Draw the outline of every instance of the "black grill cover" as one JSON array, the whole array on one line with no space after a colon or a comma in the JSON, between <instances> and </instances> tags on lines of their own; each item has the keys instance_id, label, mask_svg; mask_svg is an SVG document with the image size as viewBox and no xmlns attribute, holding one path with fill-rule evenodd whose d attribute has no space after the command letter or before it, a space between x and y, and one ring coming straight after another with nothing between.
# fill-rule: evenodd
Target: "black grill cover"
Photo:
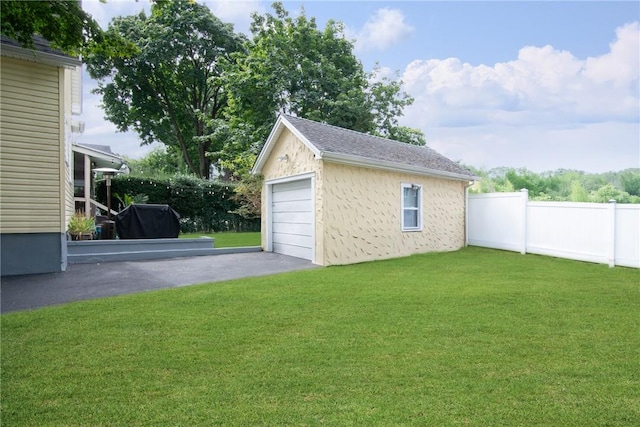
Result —
<instances>
[{"instance_id":1,"label":"black grill cover","mask_svg":"<svg viewBox=\"0 0 640 427\"><path fill-rule=\"evenodd\" d=\"M120 212L116 218L117 235L122 239L143 239L166 238L177 238L180 230L179 214L168 205L146 204L132 204Z\"/></svg>"}]
</instances>

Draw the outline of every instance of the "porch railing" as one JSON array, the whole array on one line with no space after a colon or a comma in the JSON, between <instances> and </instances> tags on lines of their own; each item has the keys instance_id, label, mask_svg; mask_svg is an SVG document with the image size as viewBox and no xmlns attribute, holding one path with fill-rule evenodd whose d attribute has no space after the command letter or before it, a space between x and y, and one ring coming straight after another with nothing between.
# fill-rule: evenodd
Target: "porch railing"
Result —
<instances>
[{"instance_id":1,"label":"porch railing","mask_svg":"<svg viewBox=\"0 0 640 427\"><path fill-rule=\"evenodd\" d=\"M89 204L97 207L106 212L108 210L107 206L104 205L100 203L93 199L89 198ZM74 201L82 203L86 205L87 199L86 199L82 197L74 197ZM111 215L115 216L119 213L111 208Z\"/></svg>"}]
</instances>

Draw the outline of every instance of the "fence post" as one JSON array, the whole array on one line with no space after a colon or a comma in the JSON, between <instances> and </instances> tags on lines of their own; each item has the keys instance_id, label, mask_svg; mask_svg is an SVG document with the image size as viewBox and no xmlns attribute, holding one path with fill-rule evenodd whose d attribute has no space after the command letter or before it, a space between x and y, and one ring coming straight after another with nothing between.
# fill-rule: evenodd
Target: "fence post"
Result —
<instances>
[{"instance_id":1,"label":"fence post","mask_svg":"<svg viewBox=\"0 0 640 427\"><path fill-rule=\"evenodd\" d=\"M608 240L607 245L607 262L609 267L615 267L615 242L616 209L616 200L612 199L608 203L607 209L608 213L608 217L607 236Z\"/></svg>"},{"instance_id":2,"label":"fence post","mask_svg":"<svg viewBox=\"0 0 640 427\"><path fill-rule=\"evenodd\" d=\"M527 235L527 216L528 194L528 189L521 189L521 218L522 222L521 235L521 243L520 254L526 254L527 243L526 239Z\"/></svg>"}]
</instances>

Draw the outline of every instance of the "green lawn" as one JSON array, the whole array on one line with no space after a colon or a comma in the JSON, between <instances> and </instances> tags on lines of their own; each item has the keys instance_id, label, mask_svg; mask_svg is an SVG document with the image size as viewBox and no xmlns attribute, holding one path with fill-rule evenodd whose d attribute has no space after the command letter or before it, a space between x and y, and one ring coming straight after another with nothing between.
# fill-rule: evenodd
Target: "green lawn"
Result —
<instances>
[{"instance_id":1,"label":"green lawn","mask_svg":"<svg viewBox=\"0 0 640 427\"><path fill-rule=\"evenodd\" d=\"M193 233L181 234L179 238L198 238L204 236L214 238L215 242L214 244L216 248L229 247L260 246L261 242L261 232L222 232L220 233Z\"/></svg>"},{"instance_id":2,"label":"green lawn","mask_svg":"<svg viewBox=\"0 0 640 427\"><path fill-rule=\"evenodd\" d=\"M640 426L640 271L469 247L459 252L422 255L393 260L319 269L89 301L2 316L2 426L77 425L229 425L236 426L273 425L594 426Z\"/></svg>"}]
</instances>

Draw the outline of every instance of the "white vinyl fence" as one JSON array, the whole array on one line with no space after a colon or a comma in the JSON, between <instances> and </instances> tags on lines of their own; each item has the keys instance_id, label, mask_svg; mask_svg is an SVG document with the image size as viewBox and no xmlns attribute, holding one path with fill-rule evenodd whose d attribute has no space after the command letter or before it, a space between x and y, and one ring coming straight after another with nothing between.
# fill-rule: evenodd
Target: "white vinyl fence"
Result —
<instances>
[{"instance_id":1,"label":"white vinyl fence","mask_svg":"<svg viewBox=\"0 0 640 427\"><path fill-rule=\"evenodd\" d=\"M559 257L606 264L640 268L640 205L638 204L551 202L533 202L528 200L528 191L512 193L473 194L468 196L467 223L467 244L471 245Z\"/></svg>"}]
</instances>

